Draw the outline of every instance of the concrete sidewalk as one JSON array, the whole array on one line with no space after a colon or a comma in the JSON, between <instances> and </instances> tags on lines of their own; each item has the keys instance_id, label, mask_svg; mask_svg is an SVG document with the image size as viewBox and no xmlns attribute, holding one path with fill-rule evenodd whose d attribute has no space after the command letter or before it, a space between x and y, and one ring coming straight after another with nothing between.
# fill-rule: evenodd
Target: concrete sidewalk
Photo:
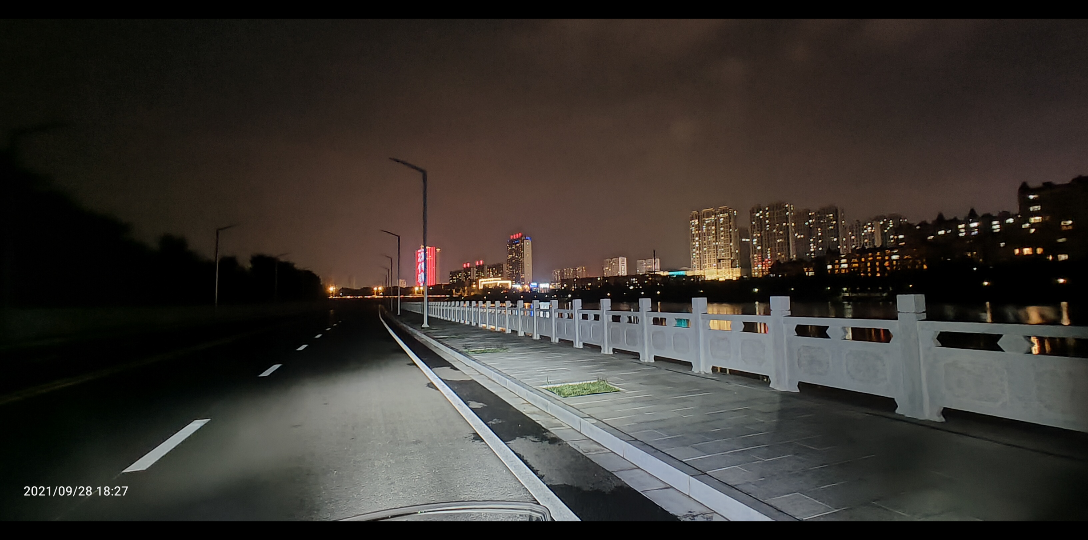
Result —
<instances>
[{"instance_id":1,"label":"concrete sidewalk","mask_svg":"<svg viewBox=\"0 0 1088 540\"><path fill-rule=\"evenodd\" d=\"M568 424L581 418L599 428L592 431L649 458L643 469L673 486L691 478L691 497L731 519L743 518L737 503L771 519L838 520L1071 520L1088 518L1083 500L1088 494L1088 434L952 412L944 424L911 420L894 414L894 405L848 393L804 390L800 393L777 392L759 380L735 375L690 373L690 367L664 362L647 364L623 353L605 355L592 346L577 350L568 342L554 343L431 318L423 334L510 380L538 401L547 399L548 411ZM600 379L621 388L622 392L563 399L538 388L542 385ZM408 312L401 319L419 331L421 316Z\"/></svg>"}]
</instances>

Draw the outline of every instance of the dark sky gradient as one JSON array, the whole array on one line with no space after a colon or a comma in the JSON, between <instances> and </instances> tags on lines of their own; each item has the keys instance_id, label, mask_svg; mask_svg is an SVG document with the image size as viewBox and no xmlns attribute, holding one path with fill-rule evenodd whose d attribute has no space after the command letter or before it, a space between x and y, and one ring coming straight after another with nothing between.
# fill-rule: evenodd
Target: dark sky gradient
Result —
<instances>
[{"instance_id":1,"label":"dark sky gradient","mask_svg":"<svg viewBox=\"0 0 1088 540\"><path fill-rule=\"evenodd\" d=\"M27 139L24 159L89 206L133 223L139 237L149 241L166 232L185 235L198 250L211 256L215 226L242 223L224 237L227 254L280 253L339 285L379 283L384 253L394 254L395 242L377 230L387 228L405 237L404 276L411 281L411 247L421 243L420 175L387 159L396 156L430 170L430 242L442 249L442 276L467 259L504 260L507 236L519 230L533 237L535 278L546 281L555 267L585 264L598 273L605 257L644 258L656 249L665 267L687 266L687 216L691 210L728 204L746 221L751 205L783 199L803 208L838 203L851 219L898 211L913 221L980 211L1014 210L1018 183L1064 182L1088 171L1088 23L1074 22L749 21L363 22L0 22L0 127L6 130L46 121L63 120L69 127Z\"/></svg>"}]
</instances>

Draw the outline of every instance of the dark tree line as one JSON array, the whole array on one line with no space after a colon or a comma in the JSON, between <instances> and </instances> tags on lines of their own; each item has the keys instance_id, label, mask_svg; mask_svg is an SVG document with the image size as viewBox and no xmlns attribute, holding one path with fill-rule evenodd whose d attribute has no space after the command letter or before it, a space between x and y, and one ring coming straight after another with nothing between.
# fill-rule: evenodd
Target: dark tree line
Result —
<instances>
[{"instance_id":1,"label":"dark tree line","mask_svg":"<svg viewBox=\"0 0 1088 540\"><path fill-rule=\"evenodd\" d=\"M129 225L114 218L84 209L67 195L51 187L47 179L22 168L13 160L10 151L0 154L0 296L4 306L21 308L40 307L184 305L211 305L214 299L215 262L194 252L183 237L165 234L153 248L134 239ZM326 297L320 279L312 272L265 255L254 255L245 267L234 257L220 258L219 298L220 304L314 300Z\"/></svg>"}]
</instances>

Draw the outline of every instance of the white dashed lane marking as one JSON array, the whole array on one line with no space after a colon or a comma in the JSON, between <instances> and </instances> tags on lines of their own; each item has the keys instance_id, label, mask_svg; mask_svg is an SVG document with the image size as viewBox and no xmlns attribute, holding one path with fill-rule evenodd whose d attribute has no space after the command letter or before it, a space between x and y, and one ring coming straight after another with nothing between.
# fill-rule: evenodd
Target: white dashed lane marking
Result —
<instances>
[{"instance_id":1,"label":"white dashed lane marking","mask_svg":"<svg viewBox=\"0 0 1088 540\"><path fill-rule=\"evenodd\" d=\"M193 420L194 421L152 450L123 471L123 473L143 471L152 465L210 420L208 419Z\"/></svg>"}]
</instances>

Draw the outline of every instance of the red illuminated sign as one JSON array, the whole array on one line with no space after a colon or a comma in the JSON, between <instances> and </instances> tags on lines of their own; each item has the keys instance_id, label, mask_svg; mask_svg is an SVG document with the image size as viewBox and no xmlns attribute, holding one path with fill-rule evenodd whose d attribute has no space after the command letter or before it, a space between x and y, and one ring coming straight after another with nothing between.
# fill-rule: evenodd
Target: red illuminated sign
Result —
<instances>
[{"instance_id":1,"label":"red illuminated sign","mask_svg":"<svg viewBox=\"0 0 1088 540\"><path fill-rule=\"evenodd\" d=\"M427 247L426 268L426 281L428 286L434 286L437 282L436 259L436 248L432 246ZM423 286L424 282L424 267L425 261L423 248L417 249L416 266L416 280L417 286Z\"/></svg>"}]
</instances>

